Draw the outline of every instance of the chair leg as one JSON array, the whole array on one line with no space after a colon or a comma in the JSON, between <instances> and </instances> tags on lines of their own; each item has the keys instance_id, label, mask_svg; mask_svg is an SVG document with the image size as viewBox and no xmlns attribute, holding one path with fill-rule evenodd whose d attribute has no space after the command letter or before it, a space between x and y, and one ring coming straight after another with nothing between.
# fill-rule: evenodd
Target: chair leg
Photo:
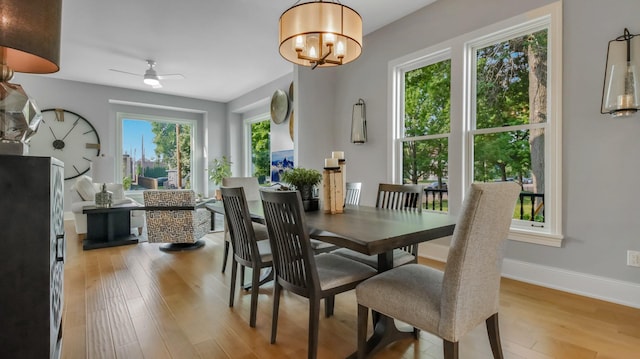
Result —
<instances>
[{"instance_id":1,"label":"chair leg","mask_svg":"<svg viewBox=\"0 0 640 359\"><path fill-rule=\"evenodd\" d=\"M241 287L244 287L245 279L245 267L244 265L240 265L240 279ZM248 290L246 287L245 290Z\"/></svg>"},{"instance_id":2,"label":"chair leg","mask_svg":"<svg viewBox=\"0 0 640 359\"><path fill-rule=\"evenodd\" d=\"M228 258L230 242L226 240L224 242L224 250L222 268L222 273L225 273Z\"/></svg>"},{"instance_id":3,"label":"chair leg","mask_svg":"<svg viewBox=\"0 0 640 359\"><path fill-rule=\"evenodd\" d=\"M270 343L275 344L277 332L278 316L280 297L281 287L277 280L274 283L274 294L273 303L272 318L272 322L271 339Z\"/></svg>"},{"instance_id":4,"label":"chair leg","mask_svg":"<svg viewBox=\"0 0 640 359\"><path fill-rule=\"evenodd\" d=\"M369 308L358 304L357 325L357 359L364 359L365 357L367 325Z\"/></svg>"},{"instance_id":5,"label":"chair leg","mask_svg":"<svg viewBox=\"0 0 640 359\"><path fill-rule=\"evenodd\" d=\"M503 354L501 346L501 342L500 338L499 329L498 313L496 313L490 317L486 321L486 325L488 333L490 343L493 354L494 359L503 359Z\"/></svg>"},{"instance_id":6,"label":"chair leg","mask_svg":"<svg viewBox=\"0 0 640 359\"><path fill-rule=\"evenodd\" d=\"M458 359L458 342L451 342L447 340L443 339L444 359Z\"/></svg>"},{"instance_id":7,"label":"chair leg","mask_svg":"<svg viewBox=\"0 0 640 359\"><path fill-rule=\"evenodd\" d=\"M334 311L335 300L335 296L329 296L331 297L327 297L324 299L325 307L325 317L327 317L327 318L333 315Z\"/></svg>"},{"instance_id":8,"label":"chair leg","mask_svg":"<svg viewBox=\"0 0 640 359\"><path fill-rule=\"evenodd\" d=\"M237 263L235 259L236 258L232 258L232 272L230 286L230 290L229 307L233 307L234 301L235 289L237 270Z\"/></svg>"},{"instance_id":9,"label":"chair leg","mask_svg":"<svg viewBox=\"0 0 640 359\"><path fill-rule=\"evenodd\" d=\"M309 299L309 323L308 346L308 359L316 359L317 355L318 343L319 321L320 307L320 299L312 295Z\"/></svg>"},{"instance_id":10,"label":"chair leg","mask_svg":"<svg viewBox=\"0 0 640 359\"><path fill-rule=\"evenodd\" d=\"M260 276L260 268L253 268L252 277L251 296L250 319L250 327L255 327L256 325L257 308L259 288Z\"/></svg>"}]
</instances>

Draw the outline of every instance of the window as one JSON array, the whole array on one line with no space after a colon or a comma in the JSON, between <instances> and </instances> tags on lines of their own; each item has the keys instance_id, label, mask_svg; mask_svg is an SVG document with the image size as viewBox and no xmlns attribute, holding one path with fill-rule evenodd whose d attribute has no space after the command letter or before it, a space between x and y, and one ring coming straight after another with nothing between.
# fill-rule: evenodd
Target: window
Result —
<instances>
[{"instance_id":1,"label":"window","mask_svg":"<svg viewBox=\"0 0 640 359\"><path fill-rule=\"evenodd\" d=\"M431 56L416 64L422 67L403 71L404 91L404 113L401 139L402 145L402 183L426 184L426 208L447 211L448 194L447 189L449 135L450 131L450 89L451 63L450 59L440 60L448 54L442 54L438 56Z\"/></svg>"},{"instance_id":2,"label":"window","mask_svg":"<svg viewBox=\"0 0 640 359\"><path fill-rule=\"evenodd\" d=\"M445 193L442 210L436 206L427 209L459 212L468 184L477 182L515 181L521 185L522 191L514 212L510 238L535 243L559 246L561 242L561 116L561 4L555 3L393 61L390 67L393 88L391 102L394 120L393 143L393 179L397 181L426 184L428 201L430 189L438 189Z\"/></svg>"},{"instance_id":3,"label":"window","mask_svg":"<svg viewBox=\"0 0 640 359\"><path fill-rule=\"evenodd\" d=\"M247 139L246 143L248 146L247 151L247 175L257 177L261 185L270 181L270 175L271 163L270 159L271 153L270 137L271 133L271 122L269 117L260 116L259 118L245 121L245 130L247 134Z\"/></svg>"},{"instance_id":4,"label":"window","mask_svg":"<svg viewBox=\"0 0 640 359\"><path fill-rule=\"evenodd\" d=\"M196 125L195 121L164 118L152 116L118 113L118 122L120 146L119 153L122 159L118 171L127 190L134 191L140 191L151 188L166 189L181 188L194 189L193 164L193 139L194 129Z\"/></svg>"}]
</instances>

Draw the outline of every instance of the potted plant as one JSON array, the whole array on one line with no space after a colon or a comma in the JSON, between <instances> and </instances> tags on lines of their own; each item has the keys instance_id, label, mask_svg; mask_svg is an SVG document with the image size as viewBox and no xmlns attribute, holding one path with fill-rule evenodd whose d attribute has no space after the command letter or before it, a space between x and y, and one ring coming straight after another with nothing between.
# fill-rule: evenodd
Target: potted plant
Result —
<instances>
[{"instance_id":1,"label":"potted plant","mask_svg":"<svg viewBox=\"0 0 640 359\"><path fill-rule=\"evenodd\" d=\"M281 180L295 187L300 192L305 211L318 210L318 199L313 197L313 188L321 182L322 178L322 174L318 171L314 169L309 169L298 167L284 172L281 176Z\"/></svg>"},{"instance_id":2,"label":"potted plant","mask_svg":"<svg viewBox=\"0 0 640 359\"><path fill-rule=\"evenodd\" d=\"M222 183L223 178L229 177L232 175L231 168L232 163L227 156L223 156L220 158L214 158L211 162L209 170L209 178L215 185L220 186ZM215 192L215 198L219 200L222 198L219 187Z\"/></svg>"}]
</instances>

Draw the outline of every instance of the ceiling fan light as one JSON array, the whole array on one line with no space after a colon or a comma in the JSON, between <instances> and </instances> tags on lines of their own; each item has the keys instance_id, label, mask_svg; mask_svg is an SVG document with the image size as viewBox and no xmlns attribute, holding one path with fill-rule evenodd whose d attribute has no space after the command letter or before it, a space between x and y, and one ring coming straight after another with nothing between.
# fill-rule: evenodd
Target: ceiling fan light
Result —
<instances>
[{"instance_id":1,"label":"ceiling fan light","mask_svg":"<svg viewBox=\"0 0 640 359\"><path fill-rule=\"evenodd\" d=\"M144 82L146 84L151 86L155 86L153 87L160 85L160 83L158 79L151 77L146 77L145 75Z\"/></svg>"}]
</instances>

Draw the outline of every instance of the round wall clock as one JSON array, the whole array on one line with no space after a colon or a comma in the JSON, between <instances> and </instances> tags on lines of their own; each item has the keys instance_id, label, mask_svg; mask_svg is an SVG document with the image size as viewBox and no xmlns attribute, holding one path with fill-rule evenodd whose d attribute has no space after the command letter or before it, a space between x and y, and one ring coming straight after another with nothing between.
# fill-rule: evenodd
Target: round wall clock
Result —
<instances>
[{"instance_id":1,"label":"round wall clock","mask_svg":"<svg viewBox=\"0 0 640 359\"><path fill-rule=\"evenodd\" d=\"M70 111L62 109L47 109L42 111L43 118L36 133L30 140L29 155L52 156L64 162L64 176L65 180L73 179L89 171L93 159L100 154L100 140L97 132L93 126L82 116Z\"/></svg>"},{"instance_id":2,"label":"round wall clock","mask_svg":"<svg viewBox=\"0 0 640 359\"><path fill-rule=\"evenodd\" d=\"M289 114L289 100L286 93L282 90L279 89L274 92L271 101L270 109L272 121L277 124L283 123L287 118Z\"/></svg>"}]
</instances>

